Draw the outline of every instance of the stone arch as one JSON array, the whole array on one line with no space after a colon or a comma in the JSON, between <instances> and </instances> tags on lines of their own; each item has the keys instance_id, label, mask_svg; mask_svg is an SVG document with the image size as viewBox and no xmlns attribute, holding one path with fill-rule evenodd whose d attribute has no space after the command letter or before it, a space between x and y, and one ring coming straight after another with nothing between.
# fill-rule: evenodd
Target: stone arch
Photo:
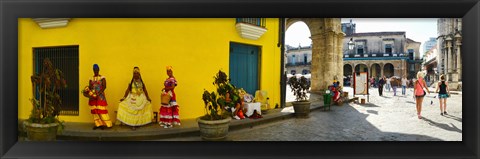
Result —
<instances>
[{"instance_id":1,"label":"stone arch","mask_svg":"<svg viewBox=\"0 0 480 159\"><path fill-rule=\"evenodd\" d=\"M311 92L320 94L324 93L328 85L332 83L334 77L343 77L343 38L345 35L341 29L341 23L340 18L286 18L285 25L286 30L293 24L300 21L305 23L309 29L312 41L312 59L310 71L312 76L311 77Z\"/></svg>"},{"instance_id":2,"label":"stone arch","mask_svg":"<svg viewBox=\"0 0 480 159\"><path fill-rule=\"evenodd\" d=\"M370 74L371 73L370 77L381 77L382 73L381 75L381 68L380 64L376 63L373 63L371 66L371 70Z\"/></svg>"},{"instance_id":3,"label":"stone arch","mask_svg":"<svg viewBox=\"0 0 480 159\"><path fill-rule=\"evenodd\" d=\"M395 69L394 65L390 63L386 63L384 66L383 71L384 76L389 77L394 76L394 73Z\"/></svg>"},{"instance_id":4,"label":"stone arch","mask_svg":"<svg viewBox=\"0 0 480 159\"><path fill-rule=\"evenodd\" d=\"M363 63L360 63L355 66L355 70L356 74L358 72L369 72L369 69L367 65Z\"/></svg>"},{"instance_id":5,"label":"stone arch","mask_svg":"<svg viewBox=\"0 0 480 159\"><path fill-rule=\"evenodd\" d=\"M351 76L353 73L353 68L351 64L344 64L343 68L344 72L343 75L346 76Z\"/></svg>"}]
</instances>

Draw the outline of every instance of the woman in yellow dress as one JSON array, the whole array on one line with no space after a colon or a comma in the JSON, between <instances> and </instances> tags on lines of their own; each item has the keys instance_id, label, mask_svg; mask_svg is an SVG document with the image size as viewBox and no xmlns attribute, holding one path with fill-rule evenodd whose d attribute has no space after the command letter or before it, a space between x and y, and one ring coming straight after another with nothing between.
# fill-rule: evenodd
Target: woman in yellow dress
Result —
<instances>
[{"instance_id":1,"label":"woman in yellow dress","mask_svg":"<svg viewBox=\"0 0 480 159\"><path fill-rule=\"evenodd\" d=\"M142 126L148 124L152 122L153 115L151 103L151 99L149 98L147 90L143 81L141 77L139 68L134 66L133 77L126 91L124 97L119 101L121 101L118 108L117 120L118 120L127 125L131 126L132 130L135 130L138 126Z\"/></svg>"}]
</instances>

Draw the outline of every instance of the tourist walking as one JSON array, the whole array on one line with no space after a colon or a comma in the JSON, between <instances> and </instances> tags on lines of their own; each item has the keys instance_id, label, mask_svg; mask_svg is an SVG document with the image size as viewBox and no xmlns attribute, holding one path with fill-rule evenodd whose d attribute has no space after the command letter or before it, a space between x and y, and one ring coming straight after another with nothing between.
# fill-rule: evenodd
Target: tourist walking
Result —
<instances>
[{"instance_id":1,"label":"tourist walking","mask_svg":"<svg viewBox=\"0 0 480 159\"><path fill-rule=\"evenodd\" d=\"M402 80L401 78L402 91L402 95L405 95L406 93L406 89L408 81L406 78L406 76L403 76Z\"/></svg>"},{"instance_id":2,"label":"tourist walking","mask_svg":"<svg viewBox=\"0 0 480 159\"><path fill-rule=\"evenodd\" d=\"M388 78L386 78L386 88L389 92L390 90L391 84L391 80L394 78L392 77Z\"/></svg>"},{"instance_id":3,"label":"tourist walking","mask_svg":"<svg viewBox=\"0 0 480 159\"><path fill-rule=\"evenodd\" d=\"M391 85L392 89L394 93L394 96L396 96L396 92L398 85L399 87L399 83L398 79L392 77L391 79L390 77Z\"/></svg>"},{"instance_id":4,"label":"tourist walking","mask_svg":"<svg viewBox=\"0 0 480 159\"><path fill-rule=\"evenodd\" d=\"M426 94L424 87L427 91L429 93L428 87L426 87L426 84L424 80L423 79L423 74L422 72L418 72L417 75L417 79L414 83L414 98L416 99L416 103L417 115L419 119L422 119L421 114L422 104L424 97Z\"/></svg>"},{"instance_id":5,"label":"tourist walking","mask_svg":"<svg viewBox=\"0 0 480 159\"><path fill-rule=\"evenodd\" d=\"M440 111L441 111L440 115L447 115L446 109L446 105L447 99L450 95L449 91L448 84L445 80L445 76L443 75L440 76L441 81L437 83L436 91L434 92L438 92L438 96L440 103ZM441 90L440 91L440 92L437 91Z\"/></svg>"},{"instance_id":6,"label":"tourist walking","mask_svg":"<svg viewBox=\"0 0 480 159\"><path fill-rule=\"evenodd\" d=\"M379 79L378 83L378 87L379 95L382 96L383 94L383 87L385 83L385 75L384 77Z\"/></svg>"}]
</instances>

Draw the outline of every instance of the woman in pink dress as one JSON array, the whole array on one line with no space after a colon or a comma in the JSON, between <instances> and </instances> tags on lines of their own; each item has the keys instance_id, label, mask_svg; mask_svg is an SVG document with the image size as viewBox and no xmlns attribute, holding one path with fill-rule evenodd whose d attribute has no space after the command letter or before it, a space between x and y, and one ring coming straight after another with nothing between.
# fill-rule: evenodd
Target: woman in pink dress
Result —
<instances>
[{"instance_id":1,"label":"woman in pink dress","mask_svg":"<svg viewBox=\"0 0 480 159\"><path fill-rule=\"evenodd\" d=\"M428 94L429 92L429 91L425 81L423 79L423 74L422 72L418 72L417 75L417 79L419 79L414 82L414 98L416 99L416 103L417 115L419 119L422 119L421 115L422 105L423 99L427 92ZM425 93L424 89L424 87L427 91Z\"/></svg>"},{"instance_id":2,"label":"woman in pink dress","mask_svg":"<svg viewBox=\"0 0 480 159\"><path fill-rule=\"evenodd\" d=\"M179 107L176 101L176 95L174 89L177 85L177 81L173 75L173 71L171 66L167 66L167 74L169 77L165 80L164 85L165 87L162 94L170 96L170 100L166 103L162 102L160 110L160 120L159 124L165 128L170 128L174 126L172 125L180 125L179 112Z\"/></svg>"}]
</instances>

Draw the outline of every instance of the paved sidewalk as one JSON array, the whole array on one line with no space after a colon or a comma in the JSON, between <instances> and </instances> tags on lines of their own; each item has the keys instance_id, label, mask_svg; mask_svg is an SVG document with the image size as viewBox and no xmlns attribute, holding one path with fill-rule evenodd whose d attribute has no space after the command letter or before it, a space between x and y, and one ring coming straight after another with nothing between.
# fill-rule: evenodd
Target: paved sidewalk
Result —
<instances>
[{"instance_id":1,"label":"paved sidewalk","mask_svg":"<svg viewBox=\"0 0 480 159\"><path fill-rule=\"evenodd\" d=\"M187 120L182 120L182 125L167 129L161 127L157 124L152 123L138 128L135 130L131 130L129 126L121 125L116 125L110 129L100 130L102 129L92 130L93 123L65 123L65 129L61 134L57 136L57 140L75 140L98 141L127 141L150 140L155 140L172 138L193 137L199 137L200 135L198 125L196 119L191 119ZM248 119L238 120L232 119L230 124L229 131L233 131L252 127L272 122L285 120L294 117L293 111L293 107L287 107L282 109L272 109L263 114L263 118L255 119ZM311 105L311 110L321 109L323 105L317 102Z\"/></svg>"}]
</instances>

